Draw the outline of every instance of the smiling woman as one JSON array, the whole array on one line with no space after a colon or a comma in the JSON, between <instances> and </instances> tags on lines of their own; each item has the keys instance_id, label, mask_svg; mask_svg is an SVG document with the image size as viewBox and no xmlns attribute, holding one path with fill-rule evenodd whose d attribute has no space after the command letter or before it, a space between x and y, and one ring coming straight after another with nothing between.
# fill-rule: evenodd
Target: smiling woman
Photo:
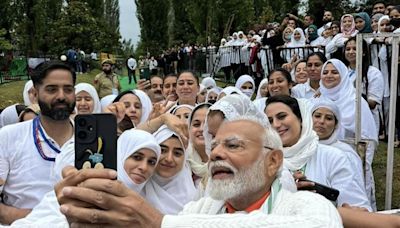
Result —
<instances>
[{"instance_id":1,"label":"smiling woman","mask_svg":"<svg viewBox=\"0 0 400 228\"><path fill-rule=\"evenodd\" d=\"M338 207L344 203L365 208L371 211L371 207L369 202L363 185L356 181L358 177L356 172L351 166L345 154L341 151L335 148L328 146L319 144L317 135L313 129L310 104L306 101L297 99L287 96L274 96L267 99L265 112L267 115L273 128L278 132L283 144L284 161L289 170L294 174L297 181L297 186L299 190L305 187L310 187L314 186L312 182L303 180L306 179L340 190L340 193L337 201Z\"/></svg>"},{"instance_id":2,"label":"smiling woman","mask_svg":"<svg viewBox=\"0 0 400 228\"><path fill-rule=\"evenodd\" d=\"M75 86L76 103L77 113L79 114L83 114L100 113L101 111L101 106L97 92L93 86L87 83L80 83Z\"/></svg>"},{"instance_id":3,"label":"smiling woman","mask_svg":"<svg viewBox=\"0 0 400 228\"><path fill-rule=\"evenodd\" d=\"M154 135L157 141L160 145L162 149L162 152L159 163L156 169L156 173L146 185L145 189L146 199L156 208L165 214L176 214L181 211L186 203L195 199L197 192L193 182L190 168L186 161L188 156L184 149L183 143L177 134L169 129L165 126L162 126Z\"/></svg>"}]
</instances>

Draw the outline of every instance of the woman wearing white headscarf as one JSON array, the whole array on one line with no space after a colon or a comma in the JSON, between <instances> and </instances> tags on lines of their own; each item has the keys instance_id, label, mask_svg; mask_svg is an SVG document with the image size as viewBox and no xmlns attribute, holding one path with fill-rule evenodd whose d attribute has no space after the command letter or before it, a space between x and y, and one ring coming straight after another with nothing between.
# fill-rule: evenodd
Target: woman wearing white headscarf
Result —
<instances>
[{"instance_id":1,"label":"woman wearing white headscarf","mask_svg":"<svg viewBox=\"0 0 400 228\"><path fill-rule=\"evenodd\" d=\"M151 134L141 130L133 130L126 130L118 139L117 146L117 178L125 184L129 188L140 194L146 198L142 191L145 185L152 175L153 174L161 153L160 147L155 139ZM68 222L65 216L60 211L60 207L55 192L51 191L45 195L41 202L36 206L28 216L13 223L12 226L19 227L26 227L35 226L33 227L47 226L51 224L57 227L68 227ZM74 150L74 144L70 144L56 160L55 170L58 180L61 180L61 171L65 166L74 164L75 155ZM138 178L142 180L138 182L135 173L137 172L141 172L140 176L144 176L148 179ZM147 149L153 152L155 154L146 154L142 152L142 149ZM142 160L136 161L136 155ZM142 165L143 162L150 164ZM141 166L140 170L137 166ZM142 167L147 166L146 169Z\"/></svg>"},{"instance_id":2,"label":"woman wearing white headscarf","mask_svg":"<svg viewBox=\"0 0 400 228\"><path fill-rule=\"evenodd\" d=\"M389 71L387 58L388 58L387 52L388 46L385 44L381 44L376 58L372 58L373 63L372 64L380 70L383 76L384 87L383 94L383 99L381 109L381 113L383 113L384 124L385 128L384 127L386 136L389 126L389 116L390 94L390 90ZM385 15L379 19L378 24L378 33L387 32L389 31L387 25L389 24L390 20L389 16ZM371 56L376 52L376 48L371 48ZM398 86L398 94L400 94L400 90ZM387 26L382 26L385 24ZM378 43L374 45L379 45Z\"/></svg>"},{"instance_id":3,"label":"woman wearing white headscarf","mask_svg":"<svg viewBox=\"0 0 400 228\"><path fill-rule=\"evenodd\" d=\"M268 78L264 78L260 83L258 89L256 98L253 102L253 103L257 108L259 111L263 113L264 112L266 100L268 99Z\"/></svg>"},{"instance_id":4,"label":"woman wearing white headscarf","mask_svg":"<svg viewBox=\"0 0 400 228\"><path fill-rule=\"evenodd\" d=\"M345 64L339 60L335 59L330 59L322 66L320 86L321 97L331 100L336 104L341 112L342 125L345 132L344 137L355 138L356 110L356 104L355 100L356 98L355 89L351 82L350 78L346 76L348 70ZM378 134L374 123L374 119L367 103L364 99L361 99L361 123L363 123L361 127L361 138L369 140L366 155L365 177L366 187L366 191L371 203L372 207L375 208L375 189L372 168L372 164L375 148L378 142ZM332 66L338 72L339 78L333 81L332 72L329 72L325 69Z\"/></svg>"},{"instance_id":5,"label":"woman wearing white headscarf","mask_svg":"<svg viewBox=\"0 0 400 228\"><path fill-rule=\"evenodd\" d=\"M77 113L82 114L101 113L101 105L96 89L91 85L87 83L80 83L75 86L76 103ZM85 110L87 112L81 112L81 109ZM87 97L88 94L91 97ZM86 92L87 94L84 93Z\"/></svg>"},{"instance_id":6,"label":"woman wearing white headscarf","mask_svg":"<svg viewBox=\"0 0 400 228\"><path fill-rule=\"evenodd\" d=\"M241 75L236 82L235 87L240 90L240 91L251 99L254 93L255 89L255 83L253 78L249 75Z\"/></svg>"},{"instance_id":7,"label":"woman wearing white headscarf","mask_svg":"<svg viewBox=\"0 0 400 228\"><path fill-rule=\"evenodd\" d=\"M160 176L158 172L152 177L146 185L144 191L147 200L156 208L164 214L178 214L183 208L185 204L195 199L197 192L193 182L190 168L187 162L188 154L184 152L183 166L176 174L168 178ZM181 148L184 149L184 146L181 140L177 134L170 130L166 126L162 126L158 131L153 134L159 144L161 145L165 142L173 137L177 137L179 140ZM162 157L158 165L159 167L162 163Z\"/></svg>"},{"instance_id":8,"label":"woman wearing white headscarf","mask_svg":"<svg viewBox=\"0 0 400 228\"><path fill-rule=\"evenodd\" d=\"M32 91L34 88L33 89L33 84L32 80L30 80L25 83L25 84L23 92L23 97L24 103L27 107L28 106L32 104L37 103L37 101L35 95Z\"/></svg>"},{"instance_id":9,"label":"woman wearing white headscarf","mask_svg":"<svg viewBox=\"0 0 400 228\"><path fill-rule=\"evenodd\" d=\"M121 93L114 99L113 103L116 102L125 102L125 98L123 97L128 97L129 95L133 95L137 97L141 104L141 108L140 106L141 111L140 116L132 115L132 118L131 118L135 125L136 126L140 124L145 123L148 119L152 110L153 105L150 99L146 93L140 90L136 89L135 90L127 91ZM127 108L126 111L126 115L130 117L131 117L130 111L129 109L131 108ZM133 100L129 99L126 101L130 102L130 107L134 106ZM138 120L135 119L138 118Z\"/></svg>"},{"instance_id":10,"label":"woman wearing white headscarf","mask_svg":"<svg viewBox=\"0 0 400 228\"><path fill-rule=\"evenodd\" d=\"M306 43L306 38L304 34L304 32L301 28L297 28L294 30L289 43L288 43L286 47L291 48L296 48L305 47ZM284 50L284 57L288 63L290 63L293 56L293 55L297 54L298 55L298 59L303 59L304 55L303 51L300 49L287 49L289 50Z\"/></svg>"},{"instance_id":11,"label":"woman wearing white headscarf","mask_svg":"<svg viewBox=\"0 0 400 228\"><path fill-rule=\"evenodd\" d=\"M217 85L215 81L212 77L206 77L202 80L201 84L205 86L204 87L208 90L212 89L213 88L217 87Z\"/></svg>"},{"instance_id":12,"label":"woman wearing white headscarf","mask_svg":"<svg viewBox=\"0 0 400 228\"><path fill-rule=\"evenodd\" d=\"M351 146L345 143L338 140L339 138L343 138L343 128L341 125L341 116L340 111L336 105L331 101L327 99L322 98L315 100L315 101L311 111L313 119L313 128L316 132L319 137L319 141L321 144L328 145L332 146L346 153L347 156L351 164L356 170L356 179L355 179L360 187L364 188L365 185L363 176L363 171L361 158ZM334 125L332 126L328 123L332 123L333 121ZM333 116L333 119L329 119Z\"/></svg>"},{"instance_id":13,"label":"woman wearing white headscarf","mask_svg":"<svg viewBox=\"0 0 400 228\"><path fill-rule=\"evenodd\" d=\"M256 100L264 97L267 97L268 93L268 86L267 88L268 82L268 78L264 78L260 83L257 91Z\"/></svg>"},{"instance_id":14,"label":"woman wearing white headscarf","mask_svg":"<svg viewBox=\"0 0 400 228\"><path fill-rule=\"evenodd\" d=\"M213 104L217 101L218 96L221 90L219 87L218 87L211 89L207 91L206 99L205 102Z\"/></svg>"},{"instance_id":15,"label":"woman wearing white headscarf","mask_svg":"<svg viewBox=\"0 0 400 228\"><path fill-rule=\"evenodd\" d=\"M110 94L112 95L108 95L104 97L100 100L101 106L101 110L103 110L109 105L113 103L113 100L118 96L116 95Z\"/></svg>"},{"instance_id":16,"label":"woman wearing white headscarf","mask_svg":"<svg viewBox=\"0 0 400 228\"><path fill-rule=\"evenodd\" d=\"M336 148L318 143L318 137L313 128L313 124L311 114L311 106L307 100L293 98L286 95L278 95L269 98L266 103L266 107L265 112L272 125L278 132L281 138L283 144L284 164L294 175L297 180L299 186L313 186L309 181L313 181L336 189L340 191L337 201L337 205L342 206L345 202L353 206L363 207L371 211L370 205L364 189L357 184L355 172L352 167L345 154ZM308 181L304 181L306 177Z\"/></svg>"}]
</instances>

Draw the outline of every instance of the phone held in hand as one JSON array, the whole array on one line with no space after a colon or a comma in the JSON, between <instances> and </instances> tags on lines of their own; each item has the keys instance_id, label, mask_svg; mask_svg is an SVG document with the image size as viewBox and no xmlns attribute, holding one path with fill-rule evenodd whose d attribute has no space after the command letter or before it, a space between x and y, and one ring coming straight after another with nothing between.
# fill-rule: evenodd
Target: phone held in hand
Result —
<instances>
[{"instance_id":1,"label":"phone held in hand","mask_svg":"<svg viewBox=\"0 0 400 228\"><path fill-rule=\"evenodd\" d=\"M313 190L317 193L323 196L327 199L331 201L336 201L340 193L339 190L326 186L310 180L304 179L303 179L299 181L304 181L313 182L314 184L314 186L309 186L297 189L300 190Z\"/></svg>"},{"instance_id":2,"label":"phone held in hand","mask_svg":"<svg viewBox=\"0 0 400 228\"><path fill-rule=\"evenodd\" d=\"M94 168L107 168L117 170L117 122L116 117L112 114L90 114L88 115L77 115L75 118L75 166L77 169Z\"/></svg>"}]
</instances>

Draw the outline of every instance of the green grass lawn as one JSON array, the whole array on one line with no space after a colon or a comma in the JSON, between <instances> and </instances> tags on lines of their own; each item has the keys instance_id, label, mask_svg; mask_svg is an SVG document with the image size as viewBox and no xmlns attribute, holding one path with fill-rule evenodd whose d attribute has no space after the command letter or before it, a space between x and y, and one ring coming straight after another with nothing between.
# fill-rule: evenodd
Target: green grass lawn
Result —
<instances>
[{"instance_id":1,"label":"green grass lawn","mask_svg":"<svg viewBox=\"0 0 400 228\"><path fill-rule=\"evenodd\" d=\"M373 166L374 173L376 185L376 195L377 205L379 210L383 210L385 202L386 169L386 161L387 157L386 155L387 147L386 143L381 142L375 155ZM23 103L22 93L25 81L17 81L0 85L0 108L4 108L12 104L17 103ZM400 208L400 156L400 149L396 149L394 156L394 164L393 185L393 189L392 208ZM80 75L77 76L77 83L82 82L92 83L94 76L100 72L99 70L95 70L89 73ZM122 77L121 79L122 83L127 83L127 77Z\"/></svg>"}]
</instances>

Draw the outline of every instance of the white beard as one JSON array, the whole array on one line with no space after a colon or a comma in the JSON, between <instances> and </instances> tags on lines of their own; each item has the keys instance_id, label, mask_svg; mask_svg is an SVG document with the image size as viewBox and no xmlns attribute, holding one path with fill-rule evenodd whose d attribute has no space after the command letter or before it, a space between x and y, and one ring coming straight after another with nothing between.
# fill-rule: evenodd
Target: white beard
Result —
<instances>
[{"instance_id":1,"label":"white beard","mask_svg":"<svg viewBox=\"0 0 400 228\"><path fill-rule=\"evenodd\" d=\"M235 168L226 162L222 161L210 162L209 171L209 176L211 173L211 168L216 166L218 167L220 166L228 168L232 170L234 176L231 178L222 180L214 179L211 177L207 187L209 189L209 193L212 198L216 200L227 200L236 198L250 194L255 192L262 188L266 183L266 178L264 172L265 168L265 164L264 159L265 155L261 155L250 167L239 170Z\"/></svg>"}]
</instances>

